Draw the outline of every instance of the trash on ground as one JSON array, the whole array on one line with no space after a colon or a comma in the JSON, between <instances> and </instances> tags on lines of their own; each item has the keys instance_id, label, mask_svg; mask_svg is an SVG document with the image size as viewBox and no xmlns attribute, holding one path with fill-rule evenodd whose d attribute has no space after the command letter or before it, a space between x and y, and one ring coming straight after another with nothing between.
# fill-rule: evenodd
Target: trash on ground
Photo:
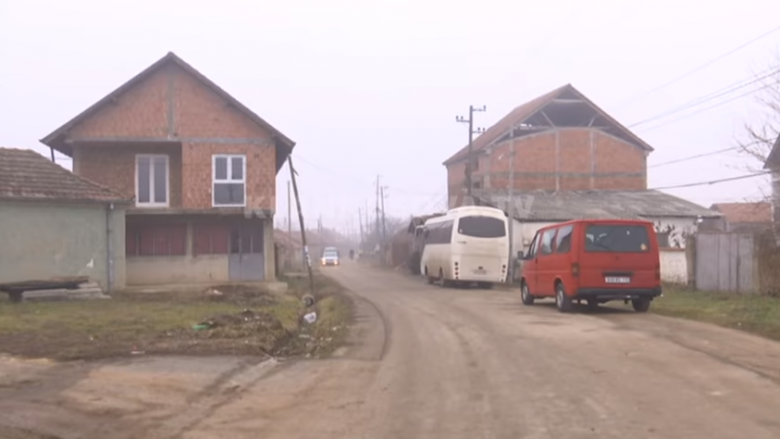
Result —
<instances>
[{"instance_id":1,"label":"trash on ground","mask_svg":"<svg viewBox=\"0 0 780 439\"><path fill-rule=\"evenodd\" d=\"M317 316L316 312L312 312L308 313L303 316L305 321L310 324L312 324L316 322L317 320Z\"/></svg>"}]
</instances>

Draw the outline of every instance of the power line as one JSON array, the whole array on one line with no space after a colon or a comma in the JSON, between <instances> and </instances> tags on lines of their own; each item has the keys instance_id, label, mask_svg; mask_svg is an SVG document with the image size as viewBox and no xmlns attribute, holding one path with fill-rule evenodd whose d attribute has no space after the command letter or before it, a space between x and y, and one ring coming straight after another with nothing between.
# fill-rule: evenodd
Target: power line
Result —
<instances>
[{"instance_id":1,"label":"power line","mask_svg":"<svg viewBox=\"0 0 780 439\"><path fill-rule=\"evenodd\" d=\"M728 51L682 75L670 81L648 91L634 97L618 105L618 108L622 108L644 97L661 90L686 78L733 54L766 37L780 30L780 26L778 26Z\"/></svg>"},{"instance_id":2,"label":"power line","mask_svg":"<svg viewBox=\"0 0 780 439\"><path fill-rule=\"evenodd\" d=\"M332 170L313 163L303 158L296 154L296 159L322 171L334 174L344 178L347 178L354 181L364 185L374 185L374 182L369 183L365 180L342 172ZM430 196L434 194L429 193L416 191L398 187L394 186L388 186L396 191L413 195L422 196Z\"/></svg>"},{"instance_id":3,"label":"power line","mask_svg":"<svg viewBox=\"0 0 780 439\"><path fill-rule=\"evenodd\" d=\"M741 89L757 83L774 76L780 74L780 69L773 67L762 72L755 76L738 81L716 91L689 101L682 105L663 112L659 114L628 125L631 128L678 113L687 109L693 108L734 92Z\"/></svg>"},{"instance_id":4,"label":"power line","mask_svg":"<svg viewBox=\"0 0 780 439\"><path fill-rule=\"evenodd\" d=\"M660 124L644 129L644 131L648 131L657 129L666 125L668 125L690 117L710 110L742 98L755 93L765 88L769 87L769 85L766 85L753 89L729 99L722 101L710 106L703 108L699 110L682 116Z\"/></svg>"},{"instance_id":5,"label":"power line","mask_svg":"<svg viewBox=\"0 0 780 439\"><path fill-rule=\"evenodd\" d=\"M650 190L662 190L682 188L701 186L717 184L725 182L735 181L745 179L752 178L764 175L767 175L771 173L771 171L763 171L761 172L734 177L720 179L702 182L691 183L679 185L662 187L651 188Z\"/></svg>"},{"instance_id":6,"label":"power line","mask_svg":"<svg viewBox=\"0 0 780 439\"><path fill-rule=\"evenodd\" d=\"M714 155L720 154L734 150L738 149L740 147L730 147L723 149L719 150L701 154L690 156L682 158L660 163L647 166L649 168L653 168L683 162Z\"/></svg>"}]
</instances>

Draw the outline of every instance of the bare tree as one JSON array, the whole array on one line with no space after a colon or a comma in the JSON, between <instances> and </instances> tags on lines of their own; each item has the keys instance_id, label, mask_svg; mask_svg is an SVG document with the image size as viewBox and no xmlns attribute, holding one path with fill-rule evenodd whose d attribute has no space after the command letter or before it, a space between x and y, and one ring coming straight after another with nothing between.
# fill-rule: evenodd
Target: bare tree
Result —
<instances>
[{"instance_id":1,"label":"bare tree","mask_svg":"<svg viewBox=\"0 0 780 439\"><path fill-rule=\"evenodd\" d=\"M758 85L755 99L761 111L760 121L745 123L745 136L737 144L738 151L752 158L757 161L750 165L752 170L759 170L763 168L764 164L780 134L780 52L775 57L769 68L762 73L756 74L756 81Z\"/></svg>"}]
</instances>

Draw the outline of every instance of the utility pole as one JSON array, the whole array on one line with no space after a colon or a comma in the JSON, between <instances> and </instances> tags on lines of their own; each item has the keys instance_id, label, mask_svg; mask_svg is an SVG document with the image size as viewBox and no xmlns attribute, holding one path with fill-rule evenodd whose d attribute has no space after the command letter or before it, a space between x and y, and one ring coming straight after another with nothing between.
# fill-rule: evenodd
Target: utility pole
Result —
<instances>
[{"instance_id":1,"label":"utility pole","mask_svg":"<svg viewBox=\"0 0 780 439\"><path fill-rule=\"evenodd\" d=\"M292 221L291 217L292 213L291 187L291 183L288 179L287 185L288 205L288 233L291 237L292 233Z\"/></svg>"},{"instance_id":2,"label":"utility pole","mask_svg":"<svg viewBox=\"0 0 780 439\"><path fill-rule=\"evenodd\" d=\"M380 187L381 205L381 209L382 229L382 233L383 241L386 242L387 240L387 236L385 211L384 202L385 195L384 192L385 187Z\"/></svg>"},{"instance_id":3,"label":"utility pole","mask_svg":"<svg viewBox=\"0 0 780 439\"><path fill-rule=\"evenodd\" d=\"M510 132L510 151L509 155L510 165L508 195L507 209L508 217L508 229L509 249L508 270L507 270L509 278L508 283L511 284L514 280L515 257L514 256L513 238L514 218L515 204L514 195L515 177L514 173L515 163L515 127L513 126Z\"/></svg>"},{"instance_id":4,"label":"utility pole","mask_svg":"<svg viewBox=\"0 0 780 439\"><path fill-rule=\"evenodd\" d=\"M470 197L472 194L472 187L473 159L473 135L482 133L485 130L481 128L475 131L473 125L473 114L476 112L485 112L487 107L483 105L481 108L476 108L472 105L470 105L468 119L461 116L456 116L456 122L461 123L468 123L468 151L465 170L466 176L467 193Z\"/></svg>"},{"instance_id":5,"label":"utility pole","mask_svg":"<svg viewBox=\"0 0 780 439\"><path fill-rule=\"evenodd\" d=\"M363 222L362 213L360 207L358 210L358 214L360 231L360 243L359 248L362 248L364 244Z\"/></svg>"},{"instance_id":6,"label":"utility pole","mask_svg":"<svg viewBox=\"0 0 780 439\"><path fill-rule=\"evenodd\" d=\"M294 169L291 155L288 155L287 159L291 175L292 184L296 202L300 226L303 251L303 261L307 268L310 284L310 294L314 295L314 282L312 268L308 252L308 247L306 241L306 233L304 225L304 222L296 180L295 178L296 172Z\"/></svg>"},{"instance_id":7,"label":"utility pole","mask_svg":"<svg viewBox=\"0 0 780 439\"><path fill-rule=\"evenodd\" d=\"M380 237L380 185L379 187L380 181L380 177L381 176L377 175L376 186L376 197L375 220L375 227L377 239L377 241Z\"/></svg>"}]
</instances>

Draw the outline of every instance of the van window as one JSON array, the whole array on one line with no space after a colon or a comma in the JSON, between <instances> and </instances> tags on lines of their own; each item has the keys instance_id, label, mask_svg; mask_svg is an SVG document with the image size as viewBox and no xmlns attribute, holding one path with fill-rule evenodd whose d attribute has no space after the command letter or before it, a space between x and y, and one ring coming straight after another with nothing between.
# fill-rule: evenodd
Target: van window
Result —
<instances>
[{"instance_id":1,"label":"van window","mask_svg":"<svg viewBox=\"0 0 780 439\"><path fill-rule=\"evenodd\" d=\"M466 236L478 238L498 238L506 236L506 226L505 222L498 218L485 216L466 216L460 218L458 224L458 233Z\"/></svg>"},{"instance_id":2,"label":"van window","mask_svg":"<svg viewBox=\"0 0 780 439\"><path fill-rule=\"evenodd\" d=\"M551 254L553 251L553 242L556 230L557 229L551 229L544 232L542 236L541 245L541 254Z\"/></svg>"},{"instance_id":3,"label":"van window","mask_svg":"<svg viewBox=\"0 0 780 439\"><path fill-rule=\"evenodd\" d=\"M527 258L531 258L535 257L540 239L540 235L538 232L534 237L528 251Z\"/></svg>"},{"instance_id":4,"label":"van window","mask_svg":"<svg viewBox=\"0 0 780 439\"><path fill-rule=\"evenodd\" d=\"M556 253L566 253L570 251L571 245L571 240L573 229L573 225L569 225L563 227L558 230L556 241Z\"/></svg>"},{"instance_id":5,"label":"van window","mask_svg":"<svg viewBox=\"0 0 780 439\"><path fill-rule=\"evenodd\" d=\"M647 230L645 226L637 225L620 225L601 224L587 226L585 236L585 252L643 252L648 250L649 246L649 239Z\"/></svg>"}]
</instances>

